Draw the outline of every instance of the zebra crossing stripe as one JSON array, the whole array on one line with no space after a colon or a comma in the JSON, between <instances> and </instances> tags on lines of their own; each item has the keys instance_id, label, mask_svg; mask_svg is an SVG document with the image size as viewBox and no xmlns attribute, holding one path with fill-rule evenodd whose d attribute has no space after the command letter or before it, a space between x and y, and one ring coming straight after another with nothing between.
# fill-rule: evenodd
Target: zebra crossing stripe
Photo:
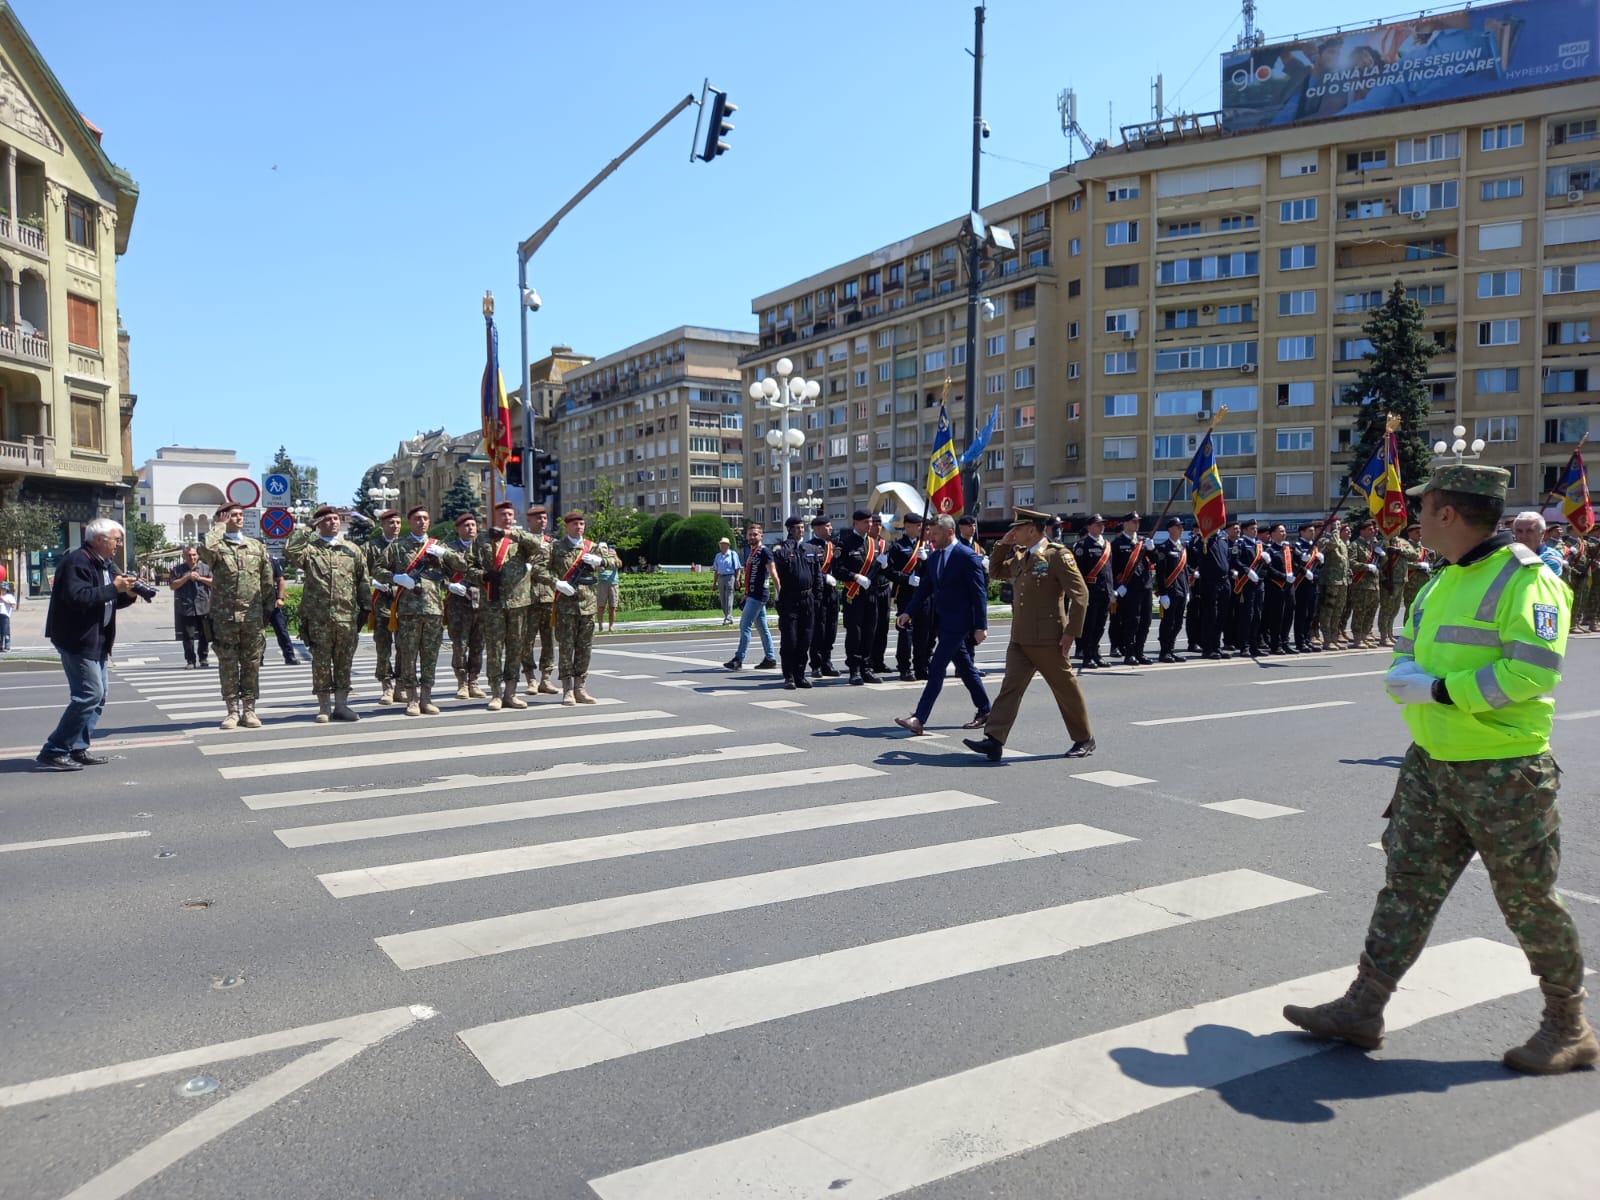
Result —
<instances>
[{"instance_id":1,"label":"zebra crossing stripe","mask_svg":"<svg viewBox=\"0 0 1600 1200\"><path fill-rule=\"evenodd\" d=\"M1242 1077L1325 1051L1335 1045L1288 1033L1280 1010L1285 1003L1319 1003L1338 993L1349 981L1354 967L1341 968L1195 1006L1005 1059L711 1146L640 1165L589 1182L600 1200L725 1200L829 1195L831 1183L848 1177L850 1200L879 1200L1151 1109ZM1521 949L1482 939L1469 939L1425 950L1384 1014L1390 1032L1533 987Z\"/></svg>"},{"instance_id":2,"label":"zebra crossing stripe","mask_svg":"<svg viewBox=\"0 0 1600 1200\"><path fill-rule=\"evenodd\" d=\"M293 848L332 844L570 814L657 804L676 800L729 795L749 791L839 783L875 776L882 772L852 763L763 774L751 778L736 776L717 779L696 779L630 788L588 792L487 805L432 810L367 819L327 823L276 830L276 835L285 846ZM731 733L721 726L698 726L678 730L679 737L695 732Z\"/></svg>"},{"instance_id":3,"label":"zebra crossing stripe","mask_svg":"<svg viewBox=\"0 0 1600 1200\"><path fill-rule=\"evenodd\" d=\"M426 762L442 762L471 757L504 756L579 747L592 748L598 736L590 731L569 736L454 744L414 750L325 758L294 758L283 761L219 767L218 772L225 779L261 778L304 773L367 769L380 766ZM620 730L604 733L603 738L609 745L676 737L675 728L641 730ZM566 717L562 725L580 725L603 722L623 722L659 718L648 710L643 713L577 715ZM436 736L452 736L451 728L438 728ZM418 729L416 737L429 736L425 726ZM503 728L508 735L516 727L507 723Z\"/></svg>"},{"instance_id":4,"label":"zebra crossing stripe","mask_svg":"<svg viewBox=\"0 0 1600 1200\"><path fill-rule=\"evenodd\" d=\"M437 796L441 791L456 791L489 787L501 788L526 783L539 783L597 773L612 775L636 771L657 771L802 753L802 749L777 742L719 748L696 754L637 762L605 763L572 762L555 764L516 775L446 775L426 783L395 787L366 787L360 785L306 789L245 795L241 799L252 811L347 801L417 795ZM720 726L693 726L688 728L723 731ZM675 736L685 736L685 730L677 730Z\"/></svg>"},{"instance_id":5,"label":"zebra crossing stripe","mask_svg":"<svg viewBox=\"0 0 1600 1200\"><path fill-rule=\"evenodd\" d=\"M1535 1195L1544 1200L1591 1200L1600 1193L1600 1111L1596 1111L1529 1139L1505 1151L1406 1196L1403 1200L1498 1200L1517 1195Z\"/></svg>"},{"instance_id":6,"label":"zebra crossing stripe","mask_svg":"<svg viewBox=\"0 0 1600 1200\"><path fill-rule=\"evenodd\" d=\"M381 937L375 941L398 967L407 970L753 907L1124 843L1137 840L1120 834L1075 824L869 855L613 897Z\"/></svg>"},{"instance_id":7,"label":"zebra crossing stripe","mask_svg":"<svg viewBox=\"0 0 1600 1200\"><path fill-rule=\"evenodd\" d=\"M365 745L396 741L414 741L423 730L412 718L412 723L403 728L377 731L351 729L347 732L321 731L317 734L241 739L199 746L201 752L209 756L270 752L291 749L310 749L353 744ZM576 717L589 715L556 710L536 716L482 721L475 724L455 724L450 727L450 736L478 734L505 734L510 731L540 730L565 725ZM672 715L659 710L640 710L637 716L642 719L662 719ZM620 719L597 715L596 720Z\"/></svg>"},{"instance_id":8,"label":"zebra crossing stripe","mask_svg":"<svg viewBox=\"0 0 1600 1200\"><path fill-rule=\"evenodd\" d=\"M615 858L917 815L923 815L994 804L992 800L959 791L942 791L750 815L550 843L537 844L323 874L317 877L331 894L339 898ZM760 787L760 775L749 781L750 788Z\"/></svg>"}]
</instances>

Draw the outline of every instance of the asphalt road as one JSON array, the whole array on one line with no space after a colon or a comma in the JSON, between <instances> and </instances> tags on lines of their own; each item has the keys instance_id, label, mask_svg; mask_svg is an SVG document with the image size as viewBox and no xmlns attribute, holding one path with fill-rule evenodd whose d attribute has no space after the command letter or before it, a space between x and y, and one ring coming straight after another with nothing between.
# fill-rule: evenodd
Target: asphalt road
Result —
<instances>
[{"instance_id":1,"label":"asphalt road","mask_svg":"<svg viewBox=\"0 0 1600 1200\"><path fill-rule=\"evenodd\" d=\"M1332 998L1348 983L1383 866L1380 817L1408 739L1380 684L1384 654L1348 653L1091 673L1085 682L1100 751L1084 762L1059 757L1069 740L1037 683L998 765L961 748L966 694L952 679L924 739L891 724L916 701L912 684L783 692L773 672L724 672L730 636L601 637L591 687L605 704L566 710L547 697L516 713L446 699L442 717L408 720L360 687L361 725L313 726L308 670L267 657L262 731L219 733L215 672L185 672L154 611L134 611L102 731L113 763L67 776L33 772L31 759L65 697L59 672L0 674L0 893L5 905L0 995L0 1197L693 1197L1302 1197L1499 1196L1518 1191L1544 1196L1600 1196L1600 1074L1523 1079L1498 1064L1537 1024L1538 993L1476 865L1466 873L1393 1007L1388 1044L1373 1055L1302 1040L1277 1015L1285 1000ZM1588 944L1600 945L1600 637L1571 642L1554 747L1565 772L1562 887ZM981 651L997 691L1005 626Z\"/></svg>"}]
</instances>

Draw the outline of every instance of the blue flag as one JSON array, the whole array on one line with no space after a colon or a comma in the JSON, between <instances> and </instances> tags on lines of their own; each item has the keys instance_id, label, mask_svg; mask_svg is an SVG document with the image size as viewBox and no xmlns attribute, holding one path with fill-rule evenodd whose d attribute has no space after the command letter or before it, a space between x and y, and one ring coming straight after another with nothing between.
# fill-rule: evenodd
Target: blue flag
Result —
<instances>
[{"instance_id":1,"label":"blue flag","mask_svg":"<svg viewBox=\"0 0 1600 1200\"><path fill-rule=\"evenodd\" d=\"M976 462L993 436L999 419L1000 410L998 403L994 408L988 421L975 436L973 442L960 456L959 463L962 467L970 466Z\"/></svg>"}]
</instances>

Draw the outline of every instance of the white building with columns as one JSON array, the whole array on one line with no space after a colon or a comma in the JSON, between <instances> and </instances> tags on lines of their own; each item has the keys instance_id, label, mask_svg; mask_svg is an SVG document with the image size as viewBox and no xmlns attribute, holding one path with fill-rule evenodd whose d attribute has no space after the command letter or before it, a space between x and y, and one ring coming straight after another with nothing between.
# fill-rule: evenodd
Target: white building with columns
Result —
<instances>
[{"instance_id":1,"label":"white building with columns","mask_svg":"<svg viewBox=\"0 0 1600 1200\"><path fill-rule=\"evenodd\" d=\"M168 541L181 546L200 540L210 527L215 510L224 502L227 486L233 479L251 474L249 464L238 460L234 450L173 446L158 448L156 456L143 463L137 493L139 514L143 519L164 527Z\"/></svg>"}]
</instances>

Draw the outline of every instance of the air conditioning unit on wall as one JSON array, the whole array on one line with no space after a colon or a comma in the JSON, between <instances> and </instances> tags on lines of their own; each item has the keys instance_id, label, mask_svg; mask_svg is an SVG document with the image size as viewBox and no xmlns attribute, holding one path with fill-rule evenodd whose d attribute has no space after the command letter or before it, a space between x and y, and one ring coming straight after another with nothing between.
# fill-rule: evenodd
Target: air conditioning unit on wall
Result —
<instances>
[{"instance_id":1,"label":"air conditioning unit on wall","mask_svg":"<svg viewBox=\"0 0 1600 1200\"><path fill-rule=\"evenodd\" d=\"M1257 365L1252 363L1245 363L1240 365L1239 370L1241 374L1251 374L1255 373L1257 369Z\"/></svg>"},{"instance_id":2,"label":"air conditioning unit on wall","mask_svg":"<svg viewBox=\"0 0 1600 1200\"><path fill-rule=\"evenodd\" d=\"M1585 193L1583 190L1572 190L1567 193L1567 198L1569 202L1577 202L1584 199Z\"/></svg>"},{"instance_id":3,"label":"air conditioning unit on wall","mask_svg":"<svg viewBox=\"0 0 1600 1200\"><path fill-rule=\"evenodd\" d=\"M1413 210L1408 215L1412 221L1422 221L1427 215L1426 210Z\"/></svg>"}]
</instances>

